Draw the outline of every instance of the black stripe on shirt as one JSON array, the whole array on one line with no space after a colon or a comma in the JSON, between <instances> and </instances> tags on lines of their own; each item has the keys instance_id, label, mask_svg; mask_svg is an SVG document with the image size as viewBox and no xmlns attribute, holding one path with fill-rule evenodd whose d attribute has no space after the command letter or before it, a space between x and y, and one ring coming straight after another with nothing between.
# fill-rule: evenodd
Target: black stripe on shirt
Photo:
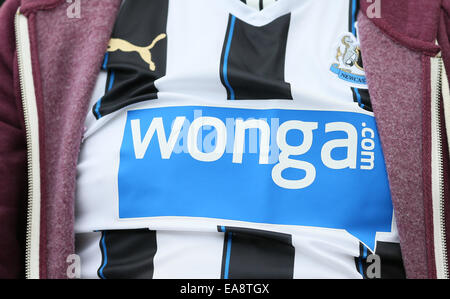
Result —
<instances>
[{"instance_id":1,"label":"black stripe on shirt","mask_svg":"<svg viewBox=\"0 0 450 299\"><path fill-rule=\"evenodd\" d=\"M353 97L353 101L358 104L360 108L364 109L371 112L373 111L369 93L368 89L363 89L359 88L351 87ZM349 0L349 4L348 31L353 33L357 39L357 32L355 28L355 23L357 22L357 18L360 7L359 4L359 0L355 1ZM359 49L359 55L357 63L360 67L363 67L363 63L362 54Z\"/></svg>"},{"instance_id":2,"label":"black stripe on shirt","mask_svg":"<svg viewBox=\"0 0 450 299\"><path fill-rule=\"evenodd\" d=\"M361 108L371 112L373 111L370 96L368 89L362 89L351 87L354 102L358 103L358 104Z\"/></svg>"},{"instance_id":3,"label":"black stripe on shirt","mask_svg":"<svg viewBox=\"0 0 450 299\"><path fill-rule=\"evenodd\" d=\"M152 278L154 270L153 260L157 250L156 235L156 231L152 231L147 229L134 229L130 230L112 230L102 231L102 236L100 240L100 249L102 253L102 263L97 272L99 277L105 279L133 279Z\"/></svg>"},{"instance_id":4,"label":"black stripe on shirt","mask_svg":"<svg viewBox=\"0 0 450 299\"><path fill-rule=\"evenodd\" d=\"M167 37L166 32L168 12L168 0L134 0L124 2L117 18L111 38L123 40L123 43L128 43L133 46L133 50L122 51L123 45L117 48L112 47L108 48L102 68L108 70L108 79L105 95L93 106L92 111L97 119L132 104L147 100L157 99L158 90L155 85L155 81L166 75L167 45ZM149 47L138 52L136 47ZM163 34L165 38L157 38Z\"/></svg>"},{"instance_id":5,"label":"black stripe on shirt","mask_svg":"<svg viewBox=\"0 0 450 299\"><path fill-rule=\"evenodd\" d=\"M389 242L382 242L378 241L376 248L376 254L380 257L381 267L381 279L406 279L406 275L404 267L403 262L400 245L399 243Z\"/></svg>"},{"instance_id":6,"label":"black stripe on shirt","mask_svg":"<svg viewBox=\"0 0 450 299\"><path fill-rule=\"evenodd\" d=\"M284 77L285 69L286 48L291 16L290 13L280 17L268 24L260 27L254 26L247 23L230 14L222 51L220 66L220 75L221 81L227 92L227 98L230 100L242 100L283 99L292 100L291 89L290 84L286 82Z\"/></svg>"},{"instance_id":7,"label":"black stripe on shirt","mask_svg":"<svg viewBox=\"0 0 450 299\"><path fill-rule=\"evenodd\" d=\"M357 271L361 274L364 279L371 279L375 278L388 279L405 279L406 277L399 243L389 242L377 241L376 245L375 256L369 259L372 252L360 242L360 255L355 258L355 264ZM379 274L379 277L378 277L374 274Z\"/></svg>"},{"instance_id":8,"label":"black stripe on shirt","mask_svg":"<svg viewBox=\"0 0 450 299\"><path fill-rule=\"evenodd\" d=\"M349 32L353 32L354 28L354 24L357 20L356 19L360 8L359 4L359 0L353 1L355 0L349 0L349 11L348 30ZM356 38L356 33L355 36Z\"/></svg>"},{"instance_id":9,"label":"black stripe on shirt","mask_svg":"<svg viewBox=\"0 0 450 299\"><path fill-rule=\"evenodd\" d=\"M253 229L232 227L218 227L219 232L224 232L224 244L222 264L221 278L230 279L293 279L295 250L292 244L292 236L288 234Z\"/></svg>"},{"instance_id":10,"label":"black stripe on shirt","mask_svg":"<svg viewBox=\"0 0 450 299\"><path fill-rule=\"evenodd\" d=\"M363 279L367 279L367 269L368 267L367 258L371 253L371 252L364 244L360 242L359 245L359 256L354 258L356 269L358 273L360 273Z\"/></svg>"}]
</instances>

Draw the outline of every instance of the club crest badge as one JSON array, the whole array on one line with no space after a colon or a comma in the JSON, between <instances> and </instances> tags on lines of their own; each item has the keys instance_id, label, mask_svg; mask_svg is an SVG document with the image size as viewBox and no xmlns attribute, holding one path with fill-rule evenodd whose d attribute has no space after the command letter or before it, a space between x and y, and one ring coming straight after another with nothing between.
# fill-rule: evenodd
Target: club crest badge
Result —
<instances>
[{"instance_id":1,"label":"club crest badge","mask_svg":"<svg viewBox=\"0 0 450 299\"><path fill-rule=\"evenodd\" d=\"M330 68L330 71L340 79L354 87L361 88L367 88L366 78L363 66L359 42L352 33L344 33L339 40L338 48L334 48L334 58Z\"/></svg>"}]
</instances>

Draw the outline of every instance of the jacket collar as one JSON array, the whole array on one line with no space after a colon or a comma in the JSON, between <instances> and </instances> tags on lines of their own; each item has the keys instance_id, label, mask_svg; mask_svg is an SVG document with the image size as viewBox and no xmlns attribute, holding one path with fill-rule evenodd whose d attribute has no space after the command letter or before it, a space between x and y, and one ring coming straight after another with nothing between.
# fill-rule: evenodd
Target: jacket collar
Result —
<instances>
[{"instance_id":1,"label":"jacket collar","mask_svg":"<svg viewBox=\"0 0 450 299\"><path fill-rule=\"evenodd\" d=\"M38 10L48 10L56 7L66 2L66 0L21 0L21 12L26 15L27 15L32 12ZM71 2L74 0L70 0Z\"/></svg>"},{"instance_id":2,"label":"jacket collar","mask_svg":"<svg viewBox=\"0 0 450 299\"><path fill-rule=\"evenodd\" d=\"M395 41L412 50L426 53L430 56L434 56L438 53L440 49L435 43L437 36L439 22L438 22L441 11L441 0L360 0L361 12L365 14L376 26Z\"/></svg>"}]
</instances>

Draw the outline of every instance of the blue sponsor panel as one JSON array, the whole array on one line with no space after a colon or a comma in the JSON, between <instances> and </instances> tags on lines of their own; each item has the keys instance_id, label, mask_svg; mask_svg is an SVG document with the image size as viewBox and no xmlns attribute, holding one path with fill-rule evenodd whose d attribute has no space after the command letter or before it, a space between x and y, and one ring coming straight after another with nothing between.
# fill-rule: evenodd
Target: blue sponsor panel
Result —
<instances>
[{"instance_id":1,"label":"blue sponsor panel","mask_svg":"<svg viewBox=\"0 0 450 299\"><path fill-rule=\"evenodd\" d=\"M128 111L121 150L118 179L119 195L119 217L123 219L168 216L203 217L263 223L345 229L370 247L374 248L375 232L390 232L393 211L384 161L374 118L369 115L351 112L313 111L270 109L265 110L191 106L146 109Z\"/></svg>"}]
</instances>

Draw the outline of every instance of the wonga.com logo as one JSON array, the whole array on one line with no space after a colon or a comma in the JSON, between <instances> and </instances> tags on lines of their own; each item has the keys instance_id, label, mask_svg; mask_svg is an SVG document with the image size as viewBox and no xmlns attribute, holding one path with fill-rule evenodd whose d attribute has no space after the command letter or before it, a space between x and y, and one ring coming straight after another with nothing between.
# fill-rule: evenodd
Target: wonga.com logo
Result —
<instances>
[{"instance_id":1,"label":"wonga.com logo","mask_svg":"<svg viewBox=\"0 0 450 299\"><path fill-rule=\"evenodd\" d=\"M266 223L315 226L346 229L350 231L373 226L370 235L377 231L390 231L392 209L385 167L373 116L350 112L285 110L277 109L247 109L183 106L128 111L120 157L119 178L119 217L126 218L165 216L179 216L204 217ZM349 223L348 213L361 215Z\"/></svg>"},{"instance_id":2,"label":"wonga.com logo","mask_svg":"<svg viewBox=\"0 0 450 299\"><path fill-rule=\"evenodd\" d=\"M224 122L220 118L208 116L202 116L202 110L196 109L193 113L193 119L192 123L186 116L177 116L171 123L169 134L167 136L163 117L154 117L148 127L142 128L140 118L131 120L131 129L135 159L144 159L152 139L157 140L160 151L161 159L170 159L172 154L187 153L194 159L201 162L213 162L219 160L226 153L230 153L232 157L231 163L242 163L244 153L254 154L259 152L258 164L271 164L276 163L272 171L272 176L274 183L283 188L296 189L306 188L313 183L316 175L316 169L312 163L291 157L305 154L312 148L314 132L318 129L318 122L308 122L297 120L291 120L284 122L280 125L279 118L259 119L226 118ZM359 169L372 170L375 165L375 131L364 122L361 123L360 139L356 126L346 122L326 122L325 127L325 133L336 132L346 133L346 138L330 139L323 144L320 152L321 162L330 169L356 169L358 164L358 149L361 148ZM282 172L290 168L305 171L304 177L297 179L287 179L282 176ZM301 144L292 145L287 142L287 137L290 131L301 133ZM346 153L342 159L332 158L332 151L341 149ZM361 140L360 147L357 140Z\"/></svg>"}]
</instances>

